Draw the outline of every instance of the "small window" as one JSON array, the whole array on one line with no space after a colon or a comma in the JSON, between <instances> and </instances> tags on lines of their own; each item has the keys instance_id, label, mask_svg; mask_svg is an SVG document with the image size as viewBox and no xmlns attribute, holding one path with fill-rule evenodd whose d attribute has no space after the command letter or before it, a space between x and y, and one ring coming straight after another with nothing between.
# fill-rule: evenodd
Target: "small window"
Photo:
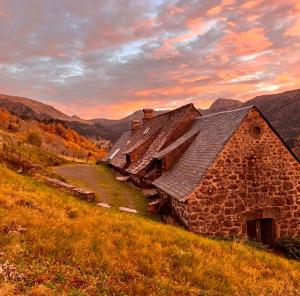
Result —
<instances>
[{"instance_id":1,"label":"small window","mask_svg":"<svg viewBox=\"0 0 300 296\"><path fill-rule=\"evenodd\" d=\"M256 125L253 129L253 133L257 136L259 136L261 133L261 128L257 126Z\"/></svg>"},{"instance_id":2,"label":"small window","mask_svg":"<svg viewBox=\"0 0 300 296\"><path fill-rule=\"evenodd\" d=\"M109 160L112 160L117 154L120 150L121 149L116 149L111 155L109 158Z\"/></svg>"},{"instance_id":3,"label":"small window","mask_svg":"<svg viewBox=\"0 0 300 296\"><path fill-rule=\"evenodd\" d=\"M253 137L258 138L262 135L262 128L258 125L253 125L251 129L251 133Z\"/></svg>"},{"instance_id":4,"label":"small window","mask_svg":"<svg viewBox=\"0 0 300 296\"><path fill-rule=\"evenodd\" d=\"M147 127L144 132L143 134L147 134L150 130L150 127Z\"/></svg>"}]
</instances>

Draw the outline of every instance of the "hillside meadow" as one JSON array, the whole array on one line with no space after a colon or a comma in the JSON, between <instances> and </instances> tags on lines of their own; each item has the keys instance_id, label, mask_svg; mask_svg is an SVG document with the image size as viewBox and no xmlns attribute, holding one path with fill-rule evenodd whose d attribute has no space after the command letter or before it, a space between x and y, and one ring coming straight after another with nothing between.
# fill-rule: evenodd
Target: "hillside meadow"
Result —
<instances>
[{"instance_id":1,"label":"hillside meadow","mask_svg":"<svg viewBox=\"0 0 300 296\"><path fill-rule=\"evenodd\" d=\"M29 178L18 175L6 168L0 167L0 295L119 295L254 295L300 295L300 263L288 260L264 251L247 246L240 242L229 242L206 239L180 229L149 220L144 217L121 213L116 210L103 209L76 199Z\"/></svg>"}]
</instances>

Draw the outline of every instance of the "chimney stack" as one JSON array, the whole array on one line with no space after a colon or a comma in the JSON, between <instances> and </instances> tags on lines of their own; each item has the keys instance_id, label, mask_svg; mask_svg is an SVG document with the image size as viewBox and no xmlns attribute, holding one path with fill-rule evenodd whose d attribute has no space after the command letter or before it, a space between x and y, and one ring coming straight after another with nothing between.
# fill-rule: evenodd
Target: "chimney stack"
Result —
<instances>
[{"instance_id":1,"label":"chimney stack","mask_svg":"<svg viewBox=\"0 0 300 296\"><path fill-rule=\"evenodd\" d=\"M141 125L139 120L132 120L131 123L131 131L133 132L137 131L140 127Z\"/></svg>"},{"instance_id":2,"label":"chimney stack","mask_svg":"<svg viewBox=\"0 0 300 296\"><path fill-rule=\"evenodd\" d=\"M143 121L144 123L148 121L150 119L154 117L154 110L152 109L143 109L144 115Z\"/></svg>"}]
</instances>

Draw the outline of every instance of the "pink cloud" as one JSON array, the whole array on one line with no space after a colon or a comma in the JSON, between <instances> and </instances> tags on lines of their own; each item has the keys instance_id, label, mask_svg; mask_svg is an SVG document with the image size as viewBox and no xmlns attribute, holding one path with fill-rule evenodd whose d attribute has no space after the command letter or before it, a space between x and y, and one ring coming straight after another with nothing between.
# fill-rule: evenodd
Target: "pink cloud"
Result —
<instances>
[{"instance_id":1,"label":"pink cloud","mask_svg":"<svg viewBox=\"0 0 300 296\"><path fill-rule=\"evenodd\" d=\"M219 96L244 100L258 94L267 93L273 89L282 90L300 87L299 71L300 57L299 51L300 45L300 5L298 0L279 1L275 0L264 1L260 0L242 1L230 0L202 1L174 0L171 5L169 1L134 1L130 0L102 2L94 0L78 1L68 1L2 0L0 6L0 92L37 98L50 103L69 113L76 113L86 118L103 116L117 118L144 107L156 107L165 108L177 106L185 102L194 101L200 107L206 106Z\"/></svg>"}]
</instances>

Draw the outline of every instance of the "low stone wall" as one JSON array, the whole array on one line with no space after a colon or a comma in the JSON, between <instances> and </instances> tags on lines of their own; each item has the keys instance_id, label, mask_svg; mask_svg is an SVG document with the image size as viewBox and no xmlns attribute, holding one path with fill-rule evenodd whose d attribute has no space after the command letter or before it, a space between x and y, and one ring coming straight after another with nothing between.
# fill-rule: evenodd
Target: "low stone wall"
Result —
<instances>
[{"instance_id":1,"label":"low stone wall","mask_svg":"<svg viewBox=\"0 0 300 296\"><path fill-rule=\"evenodd\" d=\"M94 202L95 200L95 193L67 183L61 181L57 179L47 177L43 177L43 178L46 182L49 185L63 190L75 196L85 200L89 202Z\"/></svg>"}]
</instances>

